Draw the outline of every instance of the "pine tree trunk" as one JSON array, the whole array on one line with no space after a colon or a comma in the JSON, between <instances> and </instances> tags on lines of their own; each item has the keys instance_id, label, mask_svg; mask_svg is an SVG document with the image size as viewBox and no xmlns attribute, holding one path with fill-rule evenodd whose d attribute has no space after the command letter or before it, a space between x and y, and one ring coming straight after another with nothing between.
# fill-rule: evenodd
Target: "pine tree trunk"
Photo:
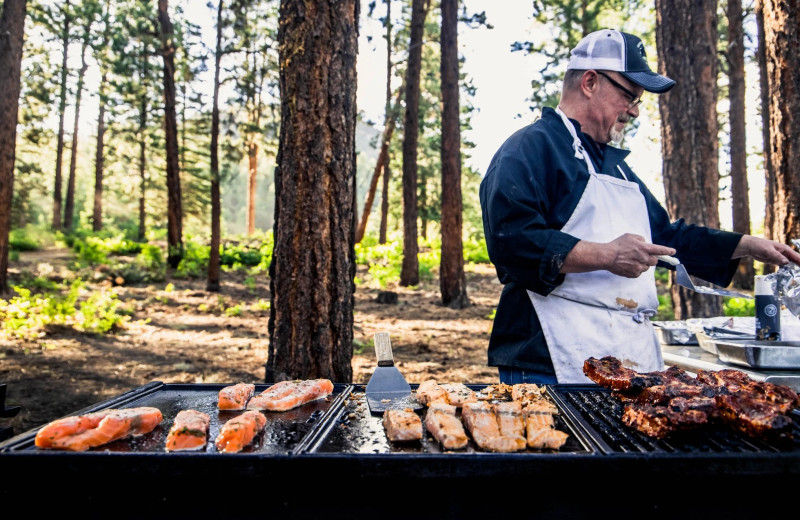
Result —
<instances>
[{"instance_id":1,"label":"pine tree trunk","mask_svg":"<svg viewBox=\"0 0 800 520\"><path fill-rule=\"evenodd\" d=\"M74 215L75 193L76 174L79 134L79 122L83 88L85 75L89 65L86 61L86 51L88 46L89 32L89 28L87 25L85 31L81 49L81 68L79 69L76 90L74 120L72 146L64 211L63 228L68 231L73 230L74 224Z\"/></svg>"},{"instance_id":2,"label":"pine tree trunk","mask_svg":"<svg viewBox=\"0 0 800 520\"><path fill-rule=\"evenodd\" d=\"M280 7L279 47L281 99L281 123L275 182L276 199L273 258L270 267L271 303L269 327L270 341L266 372L266 381L300 378L327 378L337 382L351 382L352 375L355 250L356 177L355 154L357 33L359 16L359 0L282 0Z\"/></svg>"},{"instance_id":3,"label":"pine tree trunk","mask_svg":"<svg viewBox=\"0 0 800 520\"><path fill-rule=\"evenodd\" d=\"M459 73L457 36L458 22L458 0L442 0L441 53L442 129L441 159L442 177L440 287L443 304L454 309L460 309L469 306L464 268L462 233L462 212L459 89Z\"/></svg>"},{"instance_id":4,"label":"pine tree trunk","mask_svg":"<svg viewBox=\"0 0 800 520\"><path fill-rule=\"evenodd\" d=\"M52 229L57 231L62 229L62 167L64 148L64 123L66 107L67 90L69 34L70 21L71 21L69 12L70 6L70 0L65 0L63 11L64 15L64 24L62 36L62 48L63 46L60 86L59 111L59 121L57 133L56 158L53 198Z\"/></svg>"},{"instance_id":5,"label":"pine tree trunk","mask_svg":"<svg viewBox=\"0 0 800 520\"><path fill-rule=\"evenodd\" d=\"M219 103L220 74L222 51L222 38L223 24L222 17L224 1L219 0L217 12L216 48L215 52L211 134L210 153L211 186L210 190L211 204L211 234L209 260L207 271L207 281L206 290L212 292L220 292L220 251L221 230L220 223L221 215L218 149L219 130L220 124Z\"/></svg>"},{"instance_id":6,"label":"pine tree trunk","mask_svg":"<svg viewBox=\"0 0 800 520\"><path fill-rule=\"evenodd\" d=\"M161 53L163 59L164 119L168 200L168 220L167 224L168 252L167 261L171 268L176 268L183 257L182 228L182 206L177 124L176 113L176 92L174 79L175 71L174 61L175 49L173 38L173 27L168 14L168 0L158 0L158 16L162 48Z\"/></svg>"},{"instance_id":7,"label":"pine tree trunk","mask_svg":"<svg viewBox=\"0 0 800 520\"><path fill-rule=\"evenodd\" d=\"M773 215L771 236L776 241L786 243L791 239L800 239L800 147L797 140L800 135L800 40L800 1L763 0L764 33L768 90L770 138L768 152L774 171L772 192Z\"/></svg>"},{"instance_id":8,"label":"pine tree trunk","mask_svg":"<svg viewBox=\"0 0 800 520\"><path fill-rule=\"evenodd\" d=\"M747 163L745 108L744 38L742 5L740 0L728 0L727 8L728 14L728 47L727 52L729 72L730 124L731 181L733 230L743 234L751 234L748 178L747 177ZM734 277L734 283L737 287L750 290L754 288L754 265L751 257L741 259L737 272Z\"/></svg>"},{"instance_id":9,"label":"pine tree trunk","mask_svg":"<svg viewBox=\"0 0 800 520\"><path fill-rule=\"evenodd\" d=\"M138 239L141 241L145 240L146 234L146 199L147 177L146 134L148 115L148 99L146 93L141 93L141 97L139 101L139 128L137 133L139 140L139 178L140 186L139 209L139 220ZM146 48L143 44L141 52L141 58L140 81L143 86L148 75L148 57Z\"/></svg>"},{"instance_id":10,"label":"pine tree trunk","mask_svg":"<svg viewBox=\"0 0 800 520\"><path fill-rule=\"evenodd\" d=\"M405 84L406 90L406 108L404 122L402 191L403 191L403 221L404 241L400 280L401 286L411 286L419 284L418 238L417 227L418 210L417 189L417 158L419 123L419 107L422 41L425 19L429 4L428 0L412 0L412 8L408 59Z\"/></svg>"},{"instance_id":11,"label":"pine tree trunk","mask_svg":"<svg viewBox=\"0 0 800 520\"><path fill-rule=\"evenodd\" d=\"M11 213L8 209L12 207L16 143L16 134L21 83L21 63L23 46L24 25L28 0L5 0L0 17L0 77L0 116L0 207L5 209L0 212L0 295L6 295L9 291L8 281L9 237L11 222Z\"/></svg>"},{"instance_id":12,"label":"pine tree trunk","mask_svg":"<svg viewBox=\"0 0 800 520\"><path fill-rule=\"evenodd\" d=\"M255 221L257 178L258 145L255 141L251 141L248 145L248 194L247 217L247 231L250 236L255 233Z\"/></svg>"},{"instance_id":13,"label":"pine tree trunk","mask_svg":"<svg viewBox=\"0 0 800 520\"><path fill-rule=\"evenodd\" d=\"M386 73L385 118L388 122L389 115L391 108L391 81L393 68L391 59L392 53L392 32L391 9L391 0L385 0L387 10L385 23L386 31L385 37L387 53L386 54ZM388 203L389 189L389 184L391 177L390 162L390 158L387 147L387 154L384 156L382 165L383 179L381 205L381 215L379 237L379 244L385 244L387 240L387 229L389 202Z\"/></svg>"},{"instance_id":14,"label":"pine tree trunk","mask_svg":"<svg viewBox=\"0 0 800 520\"><path fill-rule=\"evenodd\" d=\"M104 153L105 117L106 105L104 99L104 92L107 79L105 71L101 76L100 83L100 99L98 113L98 118L96 144L95 171L94 198L92 222L92 227L93 231L97 232L102 230L102 208L104 165Z\"/></svg>"},{"instance_id":15,"label":"pine tree trunk","mask_svg":"<svg viewBox=\"0 0 800 520\"><path fill-rule=\"evenodd\" d=\"M672 1L656 0L656 38L660 71L678 82L673 89L659 97L662 126L662 156L667 210L673 219L683 218L687 223L719 228L718 198L719 180L716 106L717 102L717 65L716 46L718 39L716 21L716 0L676 0ZM672 283L672 298L676 319L708 317L722 315L722 300L693 292Z\"/></svg>"},{"instance_id":16,"label":"pine tree trunk","mask_svg":"<svg viewBox=\"0 0 800 520\"><path fill-rule=\"evenodd\" d=\"M756 17L758 37L757 56L759 71L760 94L763 150L762 154L764 166L765 182L765 195L766 199L765 208L764 233L766 238L774 240L773 233L774 210L773 203L775 196L774 192L775 182L775 170L771 160L772 156L769 152L771 140L770 123L770 106L766 51L765 31L764 24L764 1L756 0ZM771 266L765 263L764 270L770 271Z\"/></svg>"}]
</instances>

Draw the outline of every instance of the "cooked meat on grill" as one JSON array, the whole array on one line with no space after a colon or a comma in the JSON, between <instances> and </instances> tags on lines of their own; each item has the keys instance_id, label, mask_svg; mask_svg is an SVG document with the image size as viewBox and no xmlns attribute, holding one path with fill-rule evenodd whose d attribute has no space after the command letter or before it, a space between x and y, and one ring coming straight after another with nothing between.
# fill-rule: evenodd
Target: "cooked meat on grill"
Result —
<instances>
[{"instance_id":1,"label":"cooked meat on grill","mask_svg":"<svg viewBox=\"0 0 800 520\"><path fill-rule=\"evenodd\" d=\"M205 447L207 440L210 422L210 416L197 410L188 409L179 411L168 433L165 443L165 447L166 451L186 451L199 450Z\"/></svg>"},{"instance_id":2,"label":"cooked meat on grill","mask_svg":"<svg viewBox=\"0 0 800 520\"><path fill-rule=\"evenodd\" d=\"M244 410L249 401L255 393L255 384L239 383L234 385L228 386L221 389L218 394L218 408L222 410Z\"/></svg>"},{"instance_id":3,"label":"cooked meat on grill","mask_svg":"<svg viewBox=\"0 0 800 520\"><path fill-rule=\"evenodd\" d=\"M473 402L477 401L477 396L475 392L462 383L445 383L440 385L443 390L445 391L448 403L457 407L461 407L468 402Z\"/></svg>"},{"instance_id":4,"label":"cooked meat on grill","mask_svg":"<svg viewBox=\"0 0 800 520\"><path fill-rule=\"evenodd\" d=\"M511 398L515 401L520 401L524 405L531 401L538 400L544 398L541 387L535 384L529 383L518 384L512 385Z\"/></svg>"},{"instance_id":5,"label":"cooked meat on grill","mask_svg":"<svg viewBox=\"0 0 800 520\"><path fill-rule=\"evenodd\" d=\"M265 416L260 412L256 410L246 410L246 411L230 420L223 425L215 441L215 446L220 452L231 453L239 452L251 443L260 432L265 428L267 420Z\"/></svg>"},{"instance_id":6,"label":"cooked meat on grill","mask_svg":"<svg viewBox=\"0 0 800 520\"><path fill-rule=\"evenodd\" d=\"M720 415L725 422L736 429L750 436L772 438L790 438L793 421L790 417L781 413L776 405L766 400L747 397L741 393L731 395L719 395L715 398Z\"/></svg>"},{"instance_id":7,"label":"cooked meat on grill","mask_svg":"<svg viewBox=\"0 0 800 520\"><path fill-rule=\"evenodd\" d=\"M161 411L153 407L138 407L122 409L111 409L82 416L68 417L51 422L40 429L35 438L35 445L40 448L73 451L83 451L133 436L140 436L151 432L160 424L163 418Z\"/></svg>"},{"instance_id":8,"label":"cooked meat on grill","mask_svg":"<svg viewBox=\"0 0 800 520\"><path fill-rule=\"evenodd\" d=\"M274 384L259 394L251 398L246 408L250 410L286 411L315 400L325 398L333 392L333 383L327 379L313 379L311 380L301 380L285 381Z\"/></svg>"},{"instance_id":9,"label":"cooked meat on grill","mask_svg":"<svg viewBox=\"0 0 800 520\"><path fill-rule=\"evenodd\" d=\"M476 444L482 449L495 452L511 452L523 450L526 446L526 439L520 435L503 435L500 428L498 416L491 405L485 402L470 402L464 404L462 410L462 419Z\"/></svg>"},{"instance_id":10,"label":"cooked meat on grill","mask_svg":"<svg viewBox=\"0 0 800 520\"><path fill-rule=\"evenodd\" d=\"M466 447L468 443L468 438L461 421L456 415L457 408L455 406L440 402L434 402L429 404L424 423L426 428L439 443L446 449L461 449Z\"/></svg>"},{"instance_id":11,"label":"cooked meat on grill","mask_svg":"<svg viewBox=\"0 0 800 520\"><path fill-rule=\"evenodd\" d=\"M634 428L651 437L658 438L663 438L672 433L696 428L708 423L708 415L702 411L690 409L676 411L670 406L656 406L648 404L629 404L625 406L622 421L625 425Z\"/></svg>"},{"instance_id":12,"label":"cooked meat on grill","mask_svg":"<svg viewBox=\"0 0 800 520\"><path fill-rule=\"evenodd\" d=\"M492 405L493 410L496 415L501 435L514 436L525 436L525 422L521 404L517 400L497 403Z\"/></svg>"},{"instance_id":13,"label":"cooked meat on grill","mask_svg":"<svg viewBox=\"0 0 800 520\"><path fill-rule=\"evenodd\" d=\"M385 429L388 439L393 442L414 441L422 439L423 435L423 428L421 418L410 408L408 409L387 409L384 413L382 423Z\"/></svg>"},{"instance_id":14,"label":"cooked meat on grill","mask_svg":"<svg viewBox=\"0 0 800 520\"><path fill-rule=\"evenodd\" d=\"M434 380L432 378L431 380L427 380L420 383L415 393L416 400L423 405L428 405L434 402L440 402L447 403L447 393L445 389Z\"/></svg>"},{"instance_id":15,"label":"cooked meat on grill","mask_svg":"<svg viewBox=\"0 0 800 520\"><path fill-rule=\"evenodd\" d=\"M741 371L730 369L715 371L700 370L695 379L675 366L663 371L640 374L626 368L614 357L605 357L601 359L589 358L584 364L584 374L600 385L612 389L612 395L627 403L622 419L624 423L654 437L662 437L673 432L715 422L719 419L739 431L754 437L778 436L782 437L791 436L792 419L787 414L800 405L800 397L787 386L754 380Z\"/></svg>"},{"instance_id":16,"label":"cooked meat on grill","mask_svg":"<svg viewBox=\"0 0 800 520\"><path fill-rule=\"evenodd\" d=\"M511 399L512 391L512 385L501 383L486 386L479 394L478 397L480 399L494 401L492 400L503 401L507 401Z\"/></svg>"},{"instance_id":17,"label":"cooked meat on grill","mask_svg":"<svg viewBox=\"0 0 800 520\"><path fill-rule=\"evenodd\" d=\"M552 428L544 428L536 430L529 428L527 432L527 444L529 448L538 449L543 449L558 450L565 444L569 436L568 434L559 430Z\"/></svg>"}]
</instances>

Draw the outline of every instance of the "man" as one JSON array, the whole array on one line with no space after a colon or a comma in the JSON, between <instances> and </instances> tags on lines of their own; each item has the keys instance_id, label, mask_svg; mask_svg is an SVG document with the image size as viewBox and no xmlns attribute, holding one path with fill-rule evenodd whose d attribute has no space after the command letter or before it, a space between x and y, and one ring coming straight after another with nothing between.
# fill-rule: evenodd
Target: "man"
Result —
<instances>
[{"instance_id":1,"label":"man","mask_svg":"<svg viewBox=\"0 0 800 520\"><path fill-rule=\"evenodd\" d=\"M658 306L654 276L658 255L676 255L693 275L722 286L729 285L741 257L748 255L763 262L780 265L790 262L800 263L800 256L787 245L755 237L687 224L681 220L670 222L669 215L624 161L629 152L610 145L621 141L626 124L638 115L643 91L659 94L670 90L676 82L650 70L640 38L608 28L588 35L572 51L557 109L545 108L539 120L515 133L497 151L479 188L488 253L504 286L495 317L488 353L489 365L498 367L502 383L571 383L590 382L581 371L586 358L613 355L637 371L663 370L661 352L650 321Z\"/></svg>"}]
</instances>

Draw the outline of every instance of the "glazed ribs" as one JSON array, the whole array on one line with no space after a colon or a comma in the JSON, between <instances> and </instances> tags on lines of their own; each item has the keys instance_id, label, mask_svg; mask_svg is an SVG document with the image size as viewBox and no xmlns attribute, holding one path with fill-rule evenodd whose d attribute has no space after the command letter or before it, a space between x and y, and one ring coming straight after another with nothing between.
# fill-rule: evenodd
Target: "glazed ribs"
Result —
<instances>
[{"instance_id":1,"label":"glazed ribs","mask_svg":"<svg viewBox=\"0 0 800 520\"><path fill-rule=\"evenodd\" d=\"M789 414L800 405L800 398L790 387L754 380L743 372L732 369L716 371L699 371L696 378L676 366L657 372L640 373L623 366L620 360L608 356L600 359L590 358L584 362L584 373L593 381L603 387L612 389L612 395L625 403L622 420L624 424L652 437L663 438L671 434L695 429L709 424L720 423L752 437L767 438L787 438L791 436L792 420Z\"/></svg>"}]
</instances>

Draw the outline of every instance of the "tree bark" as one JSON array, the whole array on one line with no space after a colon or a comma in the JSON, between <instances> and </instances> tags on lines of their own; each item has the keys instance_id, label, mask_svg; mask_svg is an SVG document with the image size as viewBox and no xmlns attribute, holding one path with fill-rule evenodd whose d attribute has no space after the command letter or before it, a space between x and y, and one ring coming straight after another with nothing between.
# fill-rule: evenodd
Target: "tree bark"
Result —
<instances>
[{"instance_id":1,"label":"tree bark","mask_svg":"<svg viewBox=\"0 0 800 520\"><path fill-rule=\"evenodd\" d=\"M378 182L380 177L381 170L385 168L389 155L389 148L391 140L396 124L396 116L399 111L402 92L402 88L398 90L393 110L387 112L381 147L366 198L360 222L356 232L356 243L360 243L363 239L373 204Z\"/></svg>"},{"instance_id":2,"label":"tree bark","mask_svg":"<svg viewBox=\"0 0 800 520\"><path fill-rule=\"evenodd\" d=\"M207 281L206 290L210 292L220 292L220 287L220 221L221 217L219 161L218 159L219 147L218 143L220 122L219 105L220 74L222 53L222 38L223 24L222 17L224 6L223 0L219 0L217 14L216 48L214 58L214 80L213 89L210 155L211 184L210 188L211 206L211 234L209 260L207 271Z\"/></svg>"},{"instance_id":3,"label":"tree bark","mask_svg":"<svg viewBox=\"0 0 800 520\"><path fill-rule=\"evenodd\" d=\"M102 208L104 165L104 138L106 129L105 120L106 103L104 98L105 94L105 87L107 80L107 75L105 71L101 74L100 82L99 101L96 144L95 169L94 200L93 206L92 227L93 231L97 232L102 230Z\"/></svg>"},{"instance_id":4,"label":"tree bark","mask_svg":"<svg viewBox=\"0 0 800 520\"><path fill-rule=\"evenodd\" d=\"M161 47L161 53L163 60L164 116L167 186L168 194L168 221L167 225L168 251L167 261L171 268L176 268L183 257L182 228L182 205L177 125L176 112L176 94L174 78L175 70L174 62L175 50L173 38L173 27L169 17L168 8L168 0L158 0L158 18L160 27Z\"/></svg>"},{"instance_id":5,"label":"tree bark","mask_svg":"<svg viewBox=\"0 0 800 520\"><path fill-rule=\"evenodd\" d=\"M270 341L266 372L266 381L300 378L326 378L339 382L351 382L352 375L355 252L354 248L356 201L355 133L356 113L356 65L359 4L358 0L282 0L280 6L279 50L281 105L281 123L275 182L276 199L273 255L270 267L271 303L269 327Z\"/></svg>"},{"instance_id":6,"label":"tree bark","mask_svg":"<svg viewBox=\"0 0 800 520\"><path fill-rule=\"evenodd\" d=\"M770 106L766 51L766 47L763 9L765 4L761 1L757 0L755 6L758 37L757 56L759 71L760 95L762 130L762 139L763 145L762 154L764 166L765 182L765 195L766 199L765 208L764 233L766 238L772 239L774 213L773 200L774 202L775 171L771 161L772 156L769 152L771 140L770 125ZM769 272L770 266L765 264L764 270Z\"/></svg>"},{"instance_id":7,"label":"tree bark","mask_svg":"<svg viewBox=\"0 0 800 520\"><path fill-rule=\"evenodd\" d=\"M62 224L62 167L64 148L64 122L66 107L67 89L68 65L69 31L71 18L69 13L70 5L70 0L66 0L63 8L64 20L64 25L62 35L62 45L63 49L60 85L59 112L59 121L57 133L56 156L55 175L54 180L52 226L53 230L61 230Z\"/></svg>"},{"instance_id":8,"label":"tree bark","mask_svg":"<svg viewBox=\"0 0 800 520\"><path fill-rule=\"evenodd\" d=\"M386 32L385 36L386 44L386 82L385 105L385 119L388 123L389 116L391 109L391 81L393 68L391 59L392 53L392 32L391 9L391 0L385 0L386 6ZM384 157L382 166L383 174L383 179L381 205L381 215L379 235L379 244L385 244L387 240L387 228L389 203L388 199L389 195L389 185L391 177L390 162L390 156L387 148L387 153Z\"/></svg>"},{"instance_id":9,"label":"tree bark","mask_svg":"<svg viewBox=\"0 0 800 520\"><path fill-rule=\"evenodd\" d=\"M4 208L0 213L0 295L6 295L9 291L8 281L9 237L11 222L11 214L9 210L12 205L16 146L16 131L18 120L19 99L21 86L21 64L24 36L24 27L27 5L27 0L5 0L0 17L0 90L3 94L0 98L0 207Z\"/></svg>"},{"instance_id":10,"label":"tree bark","mask_svg":"<svg viewBox=\"0 0 800 520\"><path fill-rule=\"evenodd\" d=\"M441 159L442 177L440 287L443 304L454 309L460 309L469 306L464 268L462 233L462 212L459 89L458 41L457 35L458 23L458 0L442 0L441 52L442 130Z\"/></svg>"},{"instance_id":11,"label":"tree bark","mask_svg":"<svg viewBox=\"0 0 800 520\"><path fill-rule=\"evenodd\" d=\"M400 282L401 286L411 286L419 284L418 237L417 219L418 215L417 192L417 158L419 123L419 108L422 42L425 19L429 5L429 0L412 0L412 7L409 49L405 83L406 91L405 97L406 107L404 122L403 157L403 224L404 236L403 259L401 267Z\"/></svg>"},{"instance_id":12,"label":"tree bark","mask_svg":"<svg viewBox=\"0 0 800 520\"><path fill-rule=\"evenodd\" d=\"M90 23L85 28L83 41L81 47L81 67L78 74L75 98L75 106L71 154L67 186L66 198L64 206L63 228L67 231L73 230L74 224L74 215L75 191L77 160L79 136L79 122L83 88L85 76L88 66L86 59L86 52L89 45L90 31Z\"/></svg>"},{"instance_id":13,"label":"tree bark","mask_svg":"<svg viewBox=\"0 0 800 520\"><path fill-rule=\"evenodd\" d=\"M673 89L659 97L662 126L662 155L667 209L672 218L683 218L687 223L719 228L718 196L719 184L717 121L716 115L717 93L717 65L716 46L718 39L716 21L716 0L678 0L672 1L656 0L656 36L659 68L662 73L676 80L677 84ZM673 283L671 289L675 319L717 316L722 314L722 299L692 292Z\"/></svg>"},{"instance_id":14,"label":"tree bark","mask_svg":"<svg viewBox=\"0 0 800 520\"><path fill-rule=\"evenodd\" d=\"M748 178L747 177L747 163L745 108L744 36L743 25L743 16L741 0L728 0L727 8L728 24L728 41L727 56L729 68L730 132L732 211L733 231L744 234L751 234ZM737 287L750 290L754 288L754 265L751 257L741 259L737 272L734 277L734 283Z\"/></svg>"},{"instance_id":15,"label":"tree bark","mask_svg":"<svg viewBox=\"0 0 800 520\"><path fill-rule=\"evenodd\" d=\"M258 145L255 141L251 141L247 146L248 154L248 194L247 217L247 232L250 236L255 233L255 219L257 179Z\"/></svg>"},{"instance_id":16,"label":"tree bark","mask_svg":"<svg viewBox=\"0 0 800 520\"><path fill-rule=\"evenodd\" d=\"M774 169L773 185L771 189L773 214L771 236L776 241L786 243L791 239L800 239L800 147L797 140L800 133L800 69L800 1L761 0L764 19L764 35L769 107L769 118L770 140L767 149L771 164Z\"/></svg>"}]
</instances>

